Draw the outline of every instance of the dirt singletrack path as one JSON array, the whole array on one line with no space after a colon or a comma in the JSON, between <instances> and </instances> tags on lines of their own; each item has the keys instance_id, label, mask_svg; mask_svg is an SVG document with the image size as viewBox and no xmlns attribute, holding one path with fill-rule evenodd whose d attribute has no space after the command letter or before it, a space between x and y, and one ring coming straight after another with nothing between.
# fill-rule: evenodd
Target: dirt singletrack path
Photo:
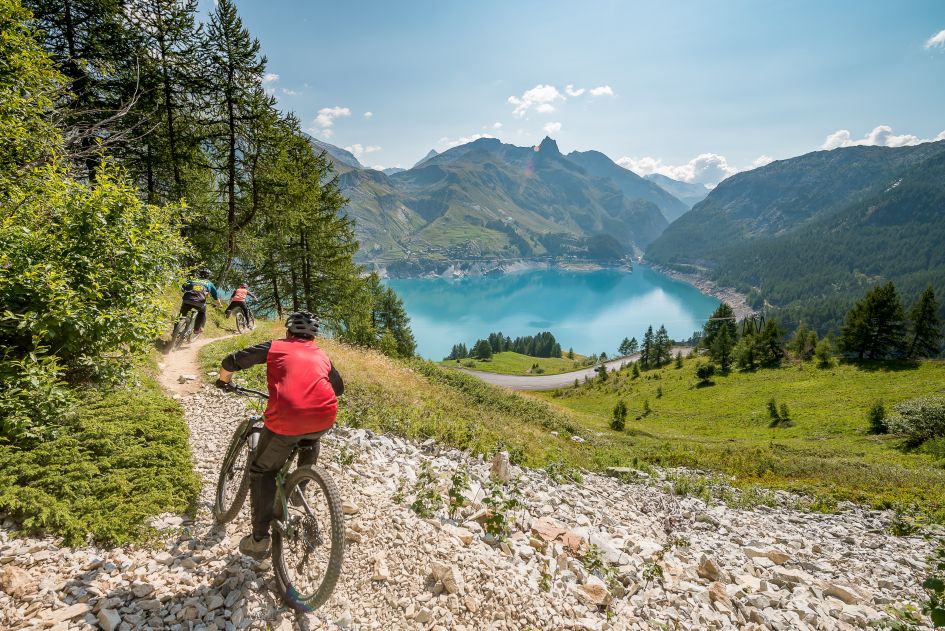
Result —
<instances>
[{"instance_id":1,"label":"dirt singletrack path","mask_svg":"<svg viewBox=\"0 0 945 631\"><path fill-rule=\"evenodd\" d=\"M214 338L202 337L166 354L159 364L158 380L163 389L172 396L177 395L183 396L198 393L203 382L202 373L197 360L197 354L201 348L211 343L222 340L237 334L236 333Z\"/></svg>"}]
</instances>

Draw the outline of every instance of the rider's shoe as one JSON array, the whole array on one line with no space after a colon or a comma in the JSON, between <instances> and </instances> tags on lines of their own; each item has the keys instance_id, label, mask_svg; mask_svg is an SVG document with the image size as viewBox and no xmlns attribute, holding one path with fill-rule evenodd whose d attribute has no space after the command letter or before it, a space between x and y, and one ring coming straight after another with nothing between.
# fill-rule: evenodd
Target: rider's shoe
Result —
<instances>
[{"instance_id":1,"label":"rider's shoe","mask_svg":"<svg viewBox=\"0 0 945 631\"><path fill-rule=\"evenodd\" d=\"M257 560L263 560L269 555L271 540L268 536L260 540L256 540L252 534L248 534L242 538L239 544L239 550L240 552Z\"/></svg>"}]
</instances>

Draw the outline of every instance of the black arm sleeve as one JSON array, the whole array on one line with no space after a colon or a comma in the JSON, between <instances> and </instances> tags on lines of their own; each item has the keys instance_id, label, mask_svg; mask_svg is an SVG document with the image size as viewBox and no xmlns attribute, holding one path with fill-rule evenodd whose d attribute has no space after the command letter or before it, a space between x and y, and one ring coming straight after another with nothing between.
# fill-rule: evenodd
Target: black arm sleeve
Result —
<instances>
[{"instance_id":1,"label":"black arm sleeve","mask_svg":"<svg viewBox=\"0 0 945 631\"><path fill-rule=\"evenodd\" d=\"M221 364L223 369L233 372L249 368L266 362L268 352L271 346L271 340L263 343L234 352L228 355L223 359Z\"/></svg>"},{"instance_id":2,"label":"black arm sleeve","mask_svg":"<svg viewBox=\"0 0 945 631\"><path fill-rule=\"evenodd\" d=\"M336 396L342 395L344 391L344 386L342 378L340 374L332 364L329 371L328 379Z\"/></svg>"}]
</instances>

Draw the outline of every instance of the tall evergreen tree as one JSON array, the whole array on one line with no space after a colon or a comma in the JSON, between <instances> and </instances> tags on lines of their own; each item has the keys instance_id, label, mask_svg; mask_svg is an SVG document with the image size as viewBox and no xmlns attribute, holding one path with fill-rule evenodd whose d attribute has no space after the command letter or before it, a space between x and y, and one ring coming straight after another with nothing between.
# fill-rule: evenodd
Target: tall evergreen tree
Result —
<instances>
[{"instance_id":1,"label":"tall evergreen tree","mask_svg":"<svg viewBox=\"0 0 945 631\"><path fill-rule=\"evenodd\" d=\"M939 314L940 308L933 289L930 285L923 292L910 311L909 347L908 352L908 357L934 357L938 355L941 349L942 331L942 320Z\"/></svg>"},{"instance_id":2,"label":"tall evergreen tree","mask_svg":"<svg viewBox=\"0 0 945 631\"><path fill-rule=\"evenodd\" d=\"M725 303L722 303L712 314L705 324L703 330L702 343L706 349L712 349L715 343L716 337L722 329L726 330L729 340L733 345L737 338L737 327L736 318L733 309Z\"/></svg>"},{"instance_id":3,"label":"tall evergreen tree","mask_svg":"<svg viewBox=\"0 0 945 631\"><path fill-rule=\"evenodd\" d=\"M772 367L780 365L785 353L783 340L784 334L778 323L771 319L767 319L763 328L754 338L754 345L756 349L756 356L759 362L765 366Z\"/></svg>"},{"instance_id":4,"label":"tall evergreen tree","mask_svg":"<svg viewBox=\"0 0 945 631\"><path fill-rule=\"evenodd\" d=\"M246 153L251 128L258 132L262 127L258 118L269 115L262 82L266 59L260 52L260 43L245 28L232 0L218 0L211 15L202 47L205 57L204 65L208 89L204 120L209 149L209 158L222 186L219 196L223 207L224 250L218 279L222 284L237 254L239 233L252 221L251 206L241 209L248 165L244 161L247 155L254 156L253 152Z\"/></svg>"},{"instance_id":5,"label":"tall evergreen tree","mask_svg":"<svg viewBox=\"0 0 945 631\"><path fill-rule=\"evenodd\" d=\"M193 202L200 195L190 188L198 181L200 151L195 106L203 95L199 58L200 50L199 30L196 24L197 0L124 0L126 15L142 37L141 69L143 90L139 104L153 121L137 135L136 146L142 185L150 202L166 199L176 201L186 197Z\"/></svg>"},{"instance_id":6,"label":"tall evergreen tree","mask_svg":"<svg viewBox=\"0 0 945 631\"><path fill-rule=\"evenodd\" d=\"M710 357L717 362L723 371L727 371L731 365L732 359L732 352L736 341L730 335L728 327L722 326L713 337L714 340L710 349Z\"/></svg>"},{"instance_id":7,"label":"tall evergreen tree","mask_svg":"<svg viewBox=\"0 0 945 631\"><path fill-rule=\"evenodd\" d=\"M859 358L882 359L895 352L902 351L905 315L897 290L891 282L870 290L863 299L856 303L846 316L839 341L841 351L855 355Z\"/></svg>"},{"instance_id":8,"label":"tall evergreen tree","mask_svg":"<svg viewBox=\"0 0 945 631\"><path fill-rule=\"evenodd\" d=\"M654 340L654 353L656 360L656 364L660 366L670 362L671 358L671 340L664 325L661 325L656 334Z\"/></svg>"},{"instance_id":9,"label":"tall evergreen tree","mask_svg":"<svg viewBox=\"0 0 945 631\"><path fill-rule=\"evenodd\" d=\"M654 345L655 337L653 331L652 325L650 325L645 333L641 349L640 363L643 368L647 368L656 361L654 350Z\"/></svg>"}]
</instances>

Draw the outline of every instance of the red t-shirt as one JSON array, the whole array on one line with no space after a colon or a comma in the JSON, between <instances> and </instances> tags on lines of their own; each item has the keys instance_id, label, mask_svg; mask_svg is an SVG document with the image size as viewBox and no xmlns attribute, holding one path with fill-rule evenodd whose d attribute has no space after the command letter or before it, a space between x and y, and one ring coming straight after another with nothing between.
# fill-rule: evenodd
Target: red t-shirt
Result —
<instances>
[{"instance_id":1,"label":"red t-shirt","mask_svg":"<svg viewBox=\"0 0 945 631\"><path fill-rule=\"evenodd\" d=\"M244 302L248 294L248 288L237 288L233 293L231 299L232 302Z\"/></svg>"},{"instance_id":2,"label":"red t-shirt","mask_svg":"<svg viewBox=\"0 0 945 631\"><path fill-rule=\"evenodd\" d=\"M322 431L332 427L336 419L338 405L337 398L328 378L331 363L326 353L311 340L291 339L273 340L266 359L268 388L270 397L265 413L265 426L276 434L295 436Z\"/></svg>"}]
</instances>

